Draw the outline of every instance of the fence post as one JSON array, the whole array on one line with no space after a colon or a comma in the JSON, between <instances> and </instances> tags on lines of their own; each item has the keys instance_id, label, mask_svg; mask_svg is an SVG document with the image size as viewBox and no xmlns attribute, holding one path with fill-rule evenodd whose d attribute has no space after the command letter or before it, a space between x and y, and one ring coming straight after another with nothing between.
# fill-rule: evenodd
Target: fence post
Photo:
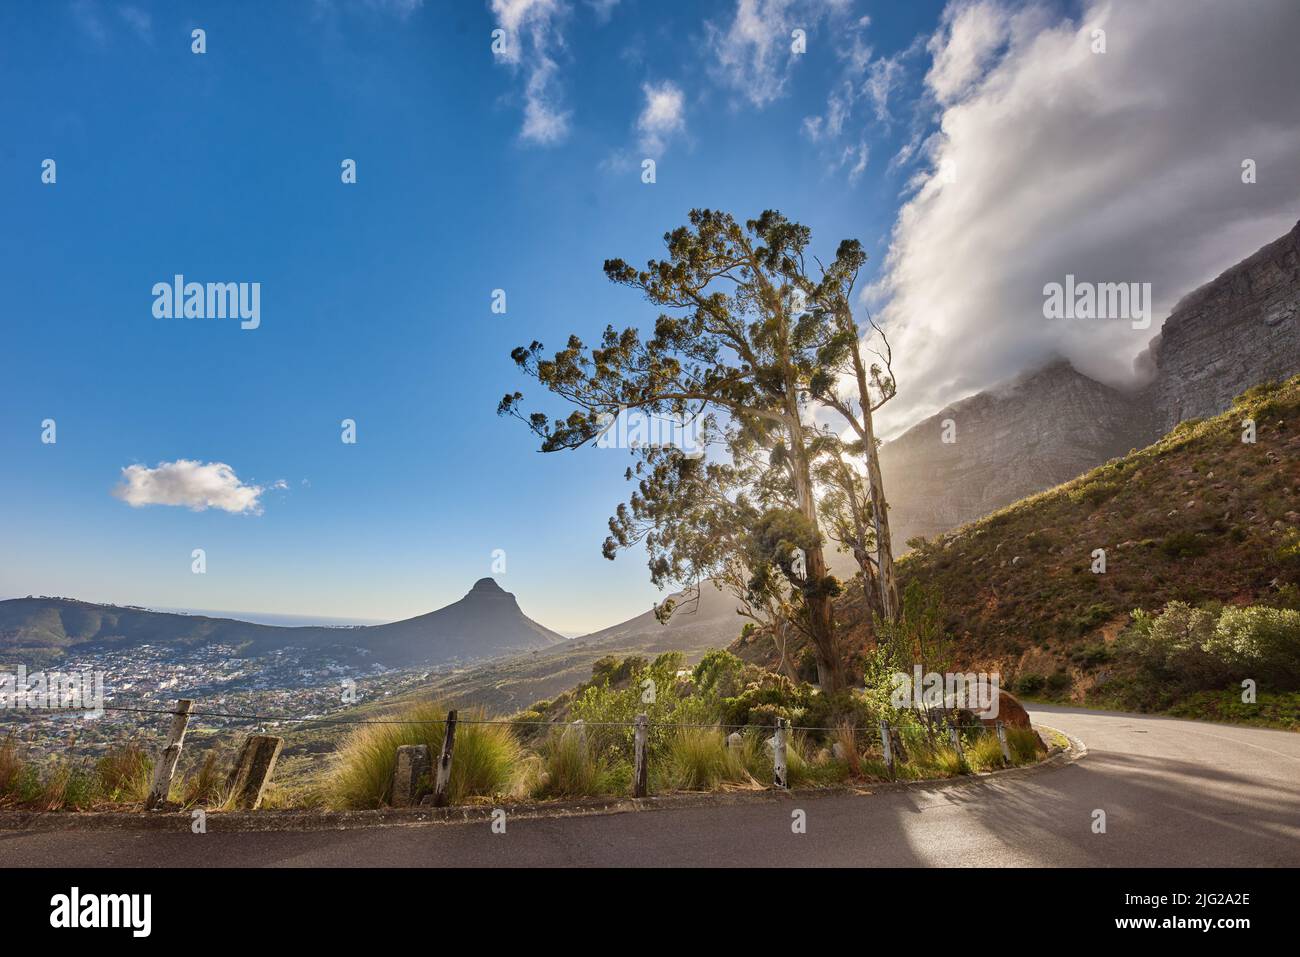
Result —
<instances>
[{"instance_id":1,"label":"fence post","mask_svg":"<svg viewBox=\"0 0 1300 957\"><path fill-rule=\"evenodd\" d=\"M431 766L430 752L427 745L400 745L396 751L394 774L392 786L391 804L395 807L405 807L415 803L415 799L421 778L427 775Z\"/></svg>"},{"instance_id":2,"label":"fence post","mask_svg":"<svg viewBox=\"0 0 1300 957\"><path fill-rule=\"evenodd\" d=\"M950 736L953 747L957 755L959 761L965 761L961 740L960 730L957 725L953 725L950 729Z\"/></svg>"},{"instance_id":3,"label":"fence post","mask_svg":"<svg viewBox=\"0 0 1300 957\"><path fill-rule=\"evenodd\" d=\"M436 772L436 783L432 802L435 807L446 807L449 799L449 787L454 744L454 739L457 721L457 710L451 709L447 714L444 738Z\"/></svg>"},{"instance_id":4,"label":"fence post","mask_svg":"<svg viewBox=\"0 0 1300 957\"><path fill-rule=\"evenodd\" d=\"M153 769L150 788L146 803L146 810L152 810L166 801L182 748L184 739L194 702L190 699L180 699L177 703L177 708L173 715L167 744Z\"/></svg>"},{"instance_id":5,"label":"fence post","mask_svg":"<svg viewBox=\"0 0 1300 957\"><path fill-rule=\"evenodd\" d=\"M247 737L227 780L228 801L233 809L258 810L283 747L284 739L276 736L256 734Z\"/></svg>"},{"instance_id":6,"label":"fence post","mask_svg":"<svg viewBox=\"0 0 1300 957\"><path fill-rule=\"evenodd\" d=\"M637 798L646 797L648 792L648 767L647 756L648 734L648 717L645 713L636 715L634 726L634 769L633 796Z\"/></svg>"},{"instance_id":7,"label":"fence post","mask_svg":"<svg viewBox=\"0 0 1300 957\"><path fill-rule=\"evenodd\" d=\"M1006 734L1004 723L998 720L995 725L997 735L1000 745L1003 759L1009 766L1012 762L1012 758Z\"/></svg>"},{"instance_id":8,"label":"fence post","mask_svg":"<svg viewBox=\"0 0 1300 957\"><path fill-rule=\"evenodd\" d=\"M773 741L774 779L774 786L779 789L787 789L788 785L786 728L787 720L778 717Z\"/></svg>"},{"instance_id":9,"label":"fence post","mask_svg":"<svg viewBox=\"0 0 1300 957\"><path fill-rule=\"evenodd\" d=\"M887 720L881 718L880 723L880 733L884 763L891 776L895 770L895 759L891 743L891 739L890 728Z\"/></svg>"}]
</instances>

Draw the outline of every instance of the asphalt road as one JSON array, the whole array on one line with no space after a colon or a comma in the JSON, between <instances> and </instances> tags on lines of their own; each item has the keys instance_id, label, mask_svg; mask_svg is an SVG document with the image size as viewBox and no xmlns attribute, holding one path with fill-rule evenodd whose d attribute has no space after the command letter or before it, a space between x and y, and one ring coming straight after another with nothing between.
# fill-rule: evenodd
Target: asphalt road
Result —
<instances>
[{"instance_id":1,"label":"asphalt road","mask_svg":"<svg viewBox=\"0 0 1300 957\"><path fill-rule=\"evenodd\" d=\"M1300 734L1141 716L1043 707L1030 712L1034 718L1085 742L1088 754L1068 766L933 789L817 797L583 817L507 821L506 834L493 834L487 823L429 824L344 831L175 833L154 831L0 832L0 867L75 866L557 866L953 866L1145 866L1207 867L1300 865ZM806 834L791 833L792 811L806 812ZM1106 812L1106 833L1093 833L1094 811Z\"/></svg>"}]
</instances>

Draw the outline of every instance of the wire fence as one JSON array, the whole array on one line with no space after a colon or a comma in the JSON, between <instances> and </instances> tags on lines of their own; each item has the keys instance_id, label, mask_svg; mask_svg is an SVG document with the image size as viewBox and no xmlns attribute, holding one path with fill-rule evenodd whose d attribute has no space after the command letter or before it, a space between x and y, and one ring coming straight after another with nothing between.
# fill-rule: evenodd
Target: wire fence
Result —
<instances>
[{"instance_id":1,"label":"wire fence","mask_svg":"<svg viewBox=\"0 0 1300 957\"><path fill-rule=\"evenodd\" d=\"M356 725L422 725L447 723L447 718L390 719L380 718L353 718L327 715L321 716L265 715L252 713L200 710L182 711L175 708L116 706L104 705L101 711L161 715L187 715L190 719L205 717L237 720L260 725L287 723L339 724ZM457 717L456 724L464 725L528 726L558 728L577 726L588 728L636 728L636 721L589 721L582 719L567 721L550 721L525 719ZM774 724L710 722L662 722L650 720L647 727L732 731L751 730L774 730ZM846 730L846 725L819 726L790 724L785 726L788 731L839 733ZM982 721L963 724L945 721L944 728L994 730L994 725ZM851 729L875 733L873 729L855 728Z\"/></svg>"}]
</instances>

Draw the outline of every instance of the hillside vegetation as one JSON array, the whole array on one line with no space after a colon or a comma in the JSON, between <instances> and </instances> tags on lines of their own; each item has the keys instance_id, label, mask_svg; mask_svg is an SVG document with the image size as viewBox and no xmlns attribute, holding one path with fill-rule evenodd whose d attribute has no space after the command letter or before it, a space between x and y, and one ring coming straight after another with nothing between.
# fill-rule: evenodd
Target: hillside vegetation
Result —
<instances>
[{"instance_id":1,"label":"hillside vegetation","mask_svg":"<svg viewBox=\"0 0 1300 957\"><path fill-rule=\"evenodd\" d=\"M1182 605L1201 612L1201 630L1211 636L1226 606L1265 606L1278 614L1251 613L1243 623L1257 629L1236 642L1274 639L1280 650L1263 672L1243 671L1258 680L1262 710L1282 708L1282 725L1294 725L1295 679L1285 656L1300 653L1295 613L1300 601L1300 378L1260 385L1239 397L1229 411L1212 419L1185 421L1159 441L930 541L916 539L898 567L903 584L917 583L939 595L948 631L957 639L961 666L1001 671L1004 682L1023 694L1164 709L1181 705L1184 714L1196 694L1238 683L1232 660L1200 661L1242 633L1243 618L1228 616L1218 639L1183 635L1158 662L1145 644L1152 631L1135 609L1157 619L1172 601L1174 615L1154 635L1167 634ZM846 628L848 653L857 659L872 640L861 610L860 582L848 583L836 613ZM755 632L731 646L743 658L773 666L778 656L769 637ZM1200 715L1238 719L1244 716L1213 696L1201 696ZM1242 442L1245 419L1255 422L1255 442ZM1194 666L1205 671L1193 679L1183 673Z\"/></svg>"}]
</instances>

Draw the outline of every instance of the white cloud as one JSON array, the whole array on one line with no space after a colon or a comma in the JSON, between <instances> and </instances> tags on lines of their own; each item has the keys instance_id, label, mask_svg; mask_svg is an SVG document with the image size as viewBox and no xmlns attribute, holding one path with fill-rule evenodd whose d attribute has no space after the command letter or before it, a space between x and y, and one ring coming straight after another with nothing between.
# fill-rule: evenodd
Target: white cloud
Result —
<instances>
[{"instance_id":1,"label":"white cloud","mask_svg":"<svg viewBox=\"0 0 1300 957\"><path fill-rule=\"evenodd\" d=\"M1078 21L1050 18L1046 7L1025 7L1000 18L987 2L955 3L943 20L928 81L934 97L945 103L936 133L919 148L929 165L896 219L882 281L867 299L883 303L899 376L900 396L882 410L882 427L892 431L959 398L1062 355L1086 373L1116 384L1134 381L1133 363L1178 298L1288 230L1300 214L1300 62L1293 41L1300 32L1300 6L1290 0L1258 0L1247 17L1234 5L1205 0L1151 0L1135 5L1088 0ZM1152 328L1136 331L1127 321L1050 321L1043 317L1043 286L1069 275L1095 282L1151 282L1154 301ZM1258 184L1241 183L1241 162L1248 157L1258 162ZM1107 53L1091 52L1093 29L1106 29Z\"/></svg>"},{"instance_id":2,"label":"white cloud","mask_svg":"<svg viewBox=\"0 0 1300 957\"><path fill-rule=\"evenodd\" d=\"M637 121L637 129L640 135L640 147L645 154L659 156L665 148L668 138L685 130L684 111L684 98L682 90L669 80L657 85L645 82L642 87L646 102Z\"/></svg>"},{"instance_id":3,"label":"white cloud","mask_svg":"<svg viewBox=\"0 0 1300 957\"><path fill-rule=\"evenodd\" d=\"M565 45L560 23L570 10L558 0L490 0L490 6L498 27L505 32L505 42L501 49L493 49L496 61L527 75L524 90L524 120L520 135L525 141L541 145L557 143L567 135L571 113L563 108L563 100L555 57Z\"/></svg>"},{"instance_id":4,"label":"white cloud","mask_svg":"<svg viewBox=\"0 0 1300 957\"><path fill-rule=\"evenodd\" d=\"M182 506L198 511L214 508L233 513L261 514L260 498L268 487L246 484L239 480L230 466L221 462L203 463L196 460L179 459L173 462L163 462L153 469L137 464L122 469L122 482L113 489L113 494L133 507L152 505ZM268 488L279 489L287 487L286 482L278 481Z\"/></svg>"},{"instance_id":5,"label":"white cloud","mask_svg":"<svg viewBox=\"0 0 1300 957\"><path fill-rule=\"evenodd\" d=\"M825 18L848 10L850 0L737 0L734 15L725 29L710 21L705 24L706 37L715 59L714 72L719 81L741 93L752 105L761 108L782 96L794 63L802 56L792 52L792 31L797 28L810 32Z\"/></svg>"},{"instance_id":6,"label":"white cloud","mask_svg":"<svg viewBox=\"0 0 1300 957\"><path fill-rule=\"evenodd\" d=\"M885 129L891 125L890 100L898 94L908 76L909 61L924 52L924 37L919 37L907 47L885 57L877 57L867 39L871 18L864 16L836 28L836 56L840 63L840 72L828 95L824 113L803 118L803 131L811 141L823 146L830 172L846 170L849 183L853 184L865 170L869 153L867 126L872 123Z\"/></svg>"},{"instance_id":7,"label":"white cloud","mask_svg":"<svg viewBox=\"0 0 1300 957\"><path fill-rule=\"evenodd\" d=\"M973 0L973 2L952 3L945 9L940 30L931 38L928 48L934 60L925 80L927 85L942 105L957 99L979 79L999 48L1007 39L1011 14L996 0Z\"/></svg>"}]
</instances>

